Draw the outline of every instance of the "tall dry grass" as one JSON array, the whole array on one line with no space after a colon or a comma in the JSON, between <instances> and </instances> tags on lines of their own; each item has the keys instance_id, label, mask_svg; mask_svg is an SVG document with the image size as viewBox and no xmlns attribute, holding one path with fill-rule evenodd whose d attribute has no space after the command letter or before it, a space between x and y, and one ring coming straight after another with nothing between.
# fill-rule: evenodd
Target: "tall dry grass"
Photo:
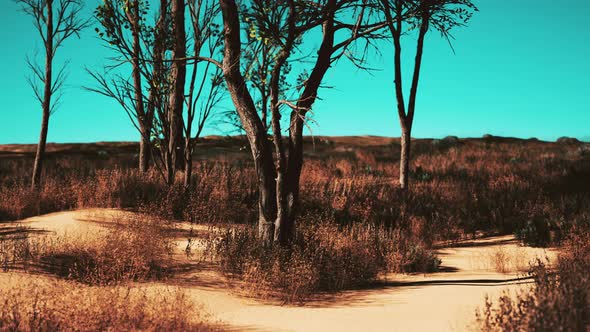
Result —
<instances>
[{"instance_id":1,"label":"tall dry grass","mask_svg":"<svg viewBox=\"0 0 590 332\"><path fill-rule=\"evenodd\" d=\"M308 158L304 166L301 182L302 212L313 215L333 215L338 224L368 223L412 230L418 236L431 243L437 240L457 238L480 231L507 233L516 232L524 242L541 246L558 243L574 224L587 219L588 211L584 207L590 205L590 156L579 146L531 141L452 140L443 144L434 144L430 141L416 141L412 168L412 188L405 194L395 185L399 172L394 155L398 145L351 149L350 153L339 153L327 151L325 155ZM253 168L247 161L209 160L195 163L194 178L188 191L180 185L167 188L155 170L145 175L125 166L128 162L118 159L94 161L57 158L49 161L44 183L39 193L31 192L28 187L29 170L23 160L0 159L0 220L12 220L54 211L84 207L109 207L126 208L153 213L168 219L179 219L205 223L252 223L256 222L257 190Z\"/></svg>"},{"instance_id":2,"label":"tall dry grass","mask_svg":"<svg viewBox=\"0 0 590 332\"><path fill-rule=\"evenodd\" d=\"M211 234L207 242L206 255L218 263L225 275L236 281L247 294L267 299L278 299L287 303L302 303L319 293L334 292L367 285L376 280L380 275L390 272L432 272L438 268L440 261L434 254L420 239L407 237L399 232L375 226L359 224L341 227L329 220L316 220L313 224L305 220L299 226L294 240L286 247L268 247L260 246L255 227L237 228L224 228Z\"/></svg>"},{"instance_id":3,"label":"tall dry grass","mask_svg":"<svg viewBox=\"0 0 590 332\"><path fill-rule=\"evenodd\" d=\"M280 290L286 298L302 298L314 292L352 287L371 280L384 271L417 271L437 260L429 252L436 241L457 239L474 235L480 231L505 234L516 233L525 243L540 246L559 244L575 229L590 229L590 155L577 145L511 140L451 140L443 141L415 141L412 165L412 187L404 193L395 185L399 172L396 157L399 153L399 143L388 146L365 146L339 150L330 144L323 145L307 158L301 178L302 213L299 219L299 234L292 250L267 253L257 245L250 231L224 237L232 240L218 248L217 256L228 273L251 279L254 286L258 278L268 285L259 289ZM11 220L54 211L84 207L114 207L148 212L166 219L181 219L198 223L253 224L257 221L257 189L254 170L251 164L242 160L214 159L196 162L193 166L195 176L188 191L179 184L171 187L165 186L156 170L140 175L125 158L86 161L82 158L54 157L48 161L44 182L39 193L29 191L29 161L0 159L0 220ZM300 276L300 280L290 278L288 285L273 281L272 274ZM341 273L323 266L338 267ZM243 262L237 256L245 251ZM358 235L357 229L366 229Z\"/></svg>"},{"instance_id":4,"label":"tall dry grass","mask_svg":"<svg viewBox=\"0 0 590 332\"><path fill-rule=\"evenodd\" d=\"M0 288L0 331L209 331L214 330L206 321L207 317L180 289L166 288L150 290L143 288L121 287L92 287L65 281L32 280L27 278L15 276Z\"/></svg>"},{"instance_id":5,"label":"tall dry grass","mask_svg":"<svg viewBox=\"0 0 590 332\"><path fill-rule=\"evenodd\" d=\"M25 228L17 228L10 232L14 234L0 236L0 262L2 269L6 272L19 269L49 272L63 278L69 279L92 285L110 285L133 281L161 279L167 276L170 266L170 259L173 253L173 241L168 237L167 226L160 221L136 216L130 219L120 220L95 233L90 233L80 236L44 234L36 234Z\"/></svg>"},{"instance_id":6,"label":"tall dry grass","mask_svg":"<svg viewBox=\"0 0 590 332\"><path fill-rule=\"evenodd\" d=\"M532 290L519 292L515 297L506 294L496 299L487 298L484 307L476 314L479 331L587 331L590 327L590 245L589 234L587 230L579 234L572 233L562 250L556 270L551 270L540 261L529 271L536 281Z\"/></svg>"}]
</instances>

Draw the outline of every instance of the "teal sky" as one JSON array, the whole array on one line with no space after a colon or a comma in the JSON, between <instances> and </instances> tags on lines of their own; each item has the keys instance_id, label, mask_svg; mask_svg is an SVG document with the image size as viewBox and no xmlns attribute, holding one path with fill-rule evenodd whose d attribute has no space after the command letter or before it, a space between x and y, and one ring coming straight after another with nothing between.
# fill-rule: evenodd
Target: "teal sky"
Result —
<instances>
[{"instance_id":1,"label":"teal sky","mask_svg":"<svg viewBox=\"0 0 590 332\"><path fill-rule=\"evenodd\" d=\"M553 140L561 136L573 136L590 141L590 25L590 2L586 0L480 0L475 2L480 10L467 27L455 30L454 53L436 32L431 32L426 43L413 132L414 137L439 137L449 135L476 137L486 134ZM366 135L399 136L399 124L394 107L392 49L388 42L379 43L380 55L370 57L371 66L380 69L369 73L360 71L346 61L340 61L328 74L323 83L333 88L320 91L321 100L314 105L314 122L311 126L314 135ZM94 35L93 27L82 34L81 39L69 39L58 52L57 63L70 59L69 74L60 108L50 121L48 140L52 142L77 142L137 140L138 135L125 114L118 105L105 97L82 90L81 86L94 84L83 67L99 68L111 54ZM17 5L11 0L0 0L0 43L3 47L0 57L0 114L0 143L37 143L41 116L40 107L26 81L28 73L24 57L38 50L40 61L42 51L37 34L29 18L17 10ZM405 63L409 66L415 53L410 40L405 46ZM222 126L211 126L204 134L224 134L228 131ZM90 15L98 1L88 0L86 12ZM310 45L316 45L320 41L310 40Z\"/></svg>"}]
</instances>

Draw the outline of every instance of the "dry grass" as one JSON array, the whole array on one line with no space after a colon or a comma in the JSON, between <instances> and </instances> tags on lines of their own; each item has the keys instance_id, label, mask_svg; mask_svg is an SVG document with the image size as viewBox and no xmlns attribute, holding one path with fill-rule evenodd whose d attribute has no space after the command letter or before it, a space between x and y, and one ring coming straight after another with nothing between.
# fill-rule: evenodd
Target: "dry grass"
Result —
<instances>
[{"instance_id":1,"label":"dry grass","mask_svg":"<svg viewBox=\"0 0 590 332\"><path fill-rule=\"evenodd\" d=\"M563 249L556 271L552 271L539 260L537 266L533 267L530 272L535 278L535 285L531 291L521 291L514 297L509 294L505 294L495 301L487 298L483 309L477 312L478 330L483 331L587 331L590 327L590 243L587 230L581 234L573 233Z\"/></svg>"},{"instance_id":2,"label":"dry grass","mask_svg":"<svg viewBox=\"0 0 590 332\"><path fill-rule=\"evenodd\" d=\"M491 270L496 272L505 274L519 272L527 272L530 267L540 258L545 258L536 256L523 247L506 246L500 245L487 248L481 250L481 254L476 257L471 263L472 267L475 269Z\"/></svg>"},{"instance_id":3,"label":"dry grass","mask_svg":"<svg viewBox=\"0 0 590 332\"><path fill-rule=\"evenodd\" d=\"M140 288L120 287L91 287L65 281L51 281L33 280L15 277L0 288L0 331L205 331L214 330L204 323L207 317L199 313L200 308L196 306L179 290L171 288L149 291Z\"/></svg>"},{"instance_id":4,"label":"dry grass","mask_svg":"<svg viewBox=\"0 0 590 332\"><path fill-rule=\"evenodd\" d=\"M254 228L228 228L212 235L208 243L207 255L220 263L223 272L234 281L244 281L240 284L245 294L267 299L276 299L290 303L301 303L310 299L314 294L338 291L366 285L374 281L380 274L388 272L398 272L435 271L440 263L434 254L417 239L408 240L399 233L372 226L357 225L341 228L331 222L319 222L315 224L305 223L299 226L295 240L289 247L279 247L265 248L260 246Z\"/></svg>"},{"instance_id":5,"label":"dry grass","mask_svg":"<svg viewBox=\"0 0 590 332\"><path fill-rule=\"evenodd\" d=\"M127 281L155 279L160 279L166 275L166 269L173 251L172 242L167 236L166 227L159 222L137 217L127 220L121 220L106 228L101 232L74 237L66 235L61 236L29 234L26 228L12 236L0 236L0 261L4 270L22 267L26 270L31 266L45 270L62 277L94 285L105 285L116 284Z\"/></svg>"},{"instance_id":6,"label":"dry grass","mask_svg":"<svg viewBox=\"0 0 590 332\"><path fill-rule=\"evenodd\" d=\"M394 184L399 173L395 152L400 145L375 145L342 149L329 145L316 146L319 152L306 161L301 178L302 212L314 215L333 215L339 224L368 223L412 230L413 234L429 242L464 237L479 230L506 233L517 232L524 242L542 246L560 242L573 223L588 217L584 206L590 205L590 198L587 189L590 185L590 157L577 146L537 142L501 140L495 141L454 141L440 145L425 141L415 141L412 178L413 184L409 192L404 194ZM249 162L226 160L198 161L194 166L195 179L187 192L179 185L168 188L155 171L143 175L128 167L133 163L121 157L102 160L85 161L71 157L48 159L44 183L39 194L28 189L29 163L19 159L0 159L0 220L11 220L44 213L84 207L105 207L126 208L153 213L167 219L179 219L202 223L256 223L257 189L253 167Z\"/></svg>"}]
</instances>

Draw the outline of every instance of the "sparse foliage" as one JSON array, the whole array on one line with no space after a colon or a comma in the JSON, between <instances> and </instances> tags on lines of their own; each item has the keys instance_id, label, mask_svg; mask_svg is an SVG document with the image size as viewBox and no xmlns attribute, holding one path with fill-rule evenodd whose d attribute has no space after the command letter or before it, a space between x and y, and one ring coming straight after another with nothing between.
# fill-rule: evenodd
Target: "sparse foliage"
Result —
<instances>
[{"instance_id":1,"label":"sparse foliage","mask_svg":"<svg viewBox=\"0 0 590 332\"><path fill-rule=\"evenodd\" d=\"M40 184L50 117L59 104L61 93L66 77L67 61L55 75L53 74L54 58L57 51L62 45L64 41L73 36L79 36L80 31L88 26L88 21L82 17L83 2L78 0L16 0L23 12L33 18L33 23L42 40L45 58L44 68L28 57L27 62L31 75L28 79L36 98L40 102L42 109L41 131L34 164L31 183L32 188L38 188Z\"/></svg>"},{"instance_id":2,"label":"sparse foliage","mask_svg":"<svg viewBox=\"0 0 590 332\"><path fill-rule=\"evenodd\" d=\"M379 0L378 3L386 22L394 48L394 76L395 94L397 102L397 110L402 134L401 139L402 151L401 149L399 182L402 189L406 189L409 184L409 179L411 152L411 133L414 117L417 94L424 47L425 36L429 30L434 29L440 32L443 37L450 43L452 38L451 30L457 27L465 26L477 8L470 0ZM403 36L414 30L418 31L416 50L408 102L407 107L404 98L404 87L402 81L402 45L401 40Z\"/></svg>"}]
</instances>

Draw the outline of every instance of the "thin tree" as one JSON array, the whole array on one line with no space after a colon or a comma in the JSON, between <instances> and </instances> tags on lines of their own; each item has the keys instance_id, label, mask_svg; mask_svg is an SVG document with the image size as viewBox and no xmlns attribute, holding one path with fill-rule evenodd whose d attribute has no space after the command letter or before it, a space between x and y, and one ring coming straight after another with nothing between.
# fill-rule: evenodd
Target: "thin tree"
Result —
<instances>
[{"instance_id":1,"label":"thin tree","mask_svg":"<svg viewBox=\"0 0 590 332\"><path fill-rule=\"evenodd\" d=\"M105 0L95 11L96 19L101 26L95 30L107 46L117 53L117 56L112 58L114 64L108 67L109 71L118 68L127 63L131 64L131 85L119 73L113 81L109 81L106 74L101 74L87 70L95 79L101 87L88 89L113 98L119 102L125 111L140 134L139 166L140 172L148 172L152 146L150 142L150 137L153 125L154 111L153 95L146 99L145 94L146 86L150 88L150 83L143 83L149 69L145 61L152 47L156 48L152 54L159 55L164 52L156 47L162 47L162 35L161 31L164 27L167 4L164 0L164 7L159 9L161 14L155 29L151 29L146 23L146 18L149 8L149 2L137 0L133 1L121 0ZM117 94L109 93L120 89ZM125 97L130 97L128 102Z\"/></svg>"},{"instance_id":2,"label":"thin tree","mask_svg":"<svg viewBox=\"0 0 590 332\"><path fill-rule=\"evenodd\" d=\"M471 0L379 0L390 33L394 48L394 70L395 94L397 102L397 111L399 118L401 130L401 147L399 185L404 190L408 189L411 154L411 134L415 111L416 100L424 47L425 37L428 31L434 28L450 43L452 37L450 32L453 28L466 25L473 13L478 10ZM407 107L405 103L402 79L402 36L406 35L407 31L417 29L418 33L412 79Z\"/></svg>"},{"instance_id":3,"label":"thin tree","mask_svg":"<svg viewBox=\"0 0 590 332\"><path fill-rule=\"evenodd\" d=\"M16 0L17 4L21 5L21 9L28 15L32 17L34 25L42 40L45 53L45 63L44 67L27 58L27 63L33 75L28 80L36 96L42 107L42 118L40 135L34 163L31 185L32 189L38 189L40 185L50 117L55 111L60 99L60 91L65 81L67 63L54 75L53 70L55 54L65 40L74 35L79 37L79 32L88 26L88 20L82 19L83 2L75 0Z\"/></svg>"},{"instance_id":4,"label":"thin tree","mask_svg":"<svg viewBox=\"0 0 590 332\"><path fill-rule=\"evenodd\" d=\"M188 92L185 97L186 111L186 117L183 122L184 137L185 141L184 148L184 187L189 189L192 173L192 157L195 145L200 137L207 122L212 117L214 108L222 99L223 95L221 69L198 58L203 55L212 56L220 51L222 42L219 26L215 21L219 13L219 8L215 0L191 0L188 4L192 33L192 55L194 59L190 73ZM196 128L192 126L197 119Z\"/></svg>"},{"instance_id":5,"label":"thin tree","mask_svg":"<svg viewBox=\"0 0 590 332\"><path fill-rule=\"evenodd\" d=\"M190 14L189 35L191 34L193 57L174 57L175 40L181 40L183 45L187 44L186 36L179 39L174 36L174 17L170 1L160 0L156 18L152 27L145 17L149 10L147 3L142 1L130 3L126 6L114 6L119 0L112 0L98 7L97 16L105 30L98 30L100 35L119 55L107 73L101 74L92 71L88 71L95 80L98 86L87 89L115 99L123 108L141 135L151 146L150 152L155 167L168 185L173 185L179 163L185 167L184 181L187 187L190 182L192 168L186 166L191 165L195 142L200 136L207 121L211 118L214 106L219 102L222 94L218 68L207 63L201 66L201 55L210 56L219 50L221 43L219 26L214 22L219 12L215 0L190 0L187 7ZM182 68L190 65L187 60L193 60L188 89L176 95L172 94L183 79L177 79L177 72L173 72L172 68ZM134 35L128 31L132 28L128 18L127 11L135 12L136 7L140 16L139 52L133 52ZM132 68L139 68L140 80L135 79L136 71L128 78L116 70L126 63L138 63ZM186 112L176 106L176 96L182 96L181 101L186 105ZM142 128L142 115L148 115L149 125ZM185 12L178 7L175 14L182 17ZM196 128L192 127L197 120Z\"/></svg>"}]
</instances>

